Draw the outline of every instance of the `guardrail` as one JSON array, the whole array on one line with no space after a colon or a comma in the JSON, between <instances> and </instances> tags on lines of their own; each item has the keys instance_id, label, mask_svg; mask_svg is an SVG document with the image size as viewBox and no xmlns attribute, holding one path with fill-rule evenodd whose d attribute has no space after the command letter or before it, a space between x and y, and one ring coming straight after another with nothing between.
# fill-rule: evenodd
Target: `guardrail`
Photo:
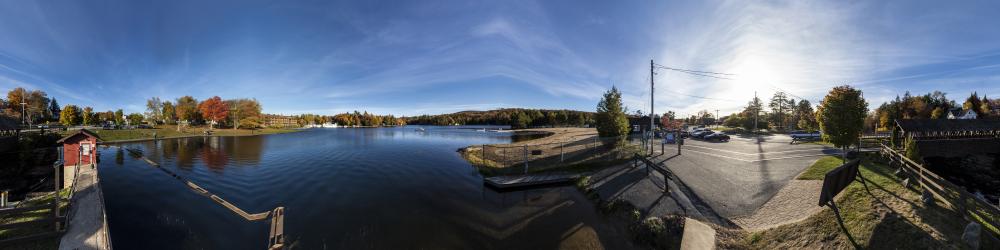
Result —
<instances>
[{"instance_id":1,"label":"guardrail","mask_svg":"<svg viewBox=\"0 0 1000 250\"><path fill-rule=\"evenodd\" d=\"M911 178L915 179L923 191L925 195L929 194L962 215L965 219L983 224L990 231L1000 237L1000 208L981 198L971 194L963 188L924 168L922 164L917 163L907 157L903 154L882 143L881 148L881 154L890 160L890 166L899 166L899 169L905 173L907 177L904 183L912 183Z\"/></svg>"},{"instance_id":2,"label":"guardrail","mask_svg":"<svg viewBox=\"0 0 1000 250\"><path fill-rule=\"evenodd\" d=\"M476 145L466 149L472 163L481 167L487 167L493 171L502 174L523 174L528 173L529 169L543 169L597 161L604 161L627 160L633 153L641 151L648 146L649 140L641 140L637 137L605 137L587 136L564 141L548 143L527 143L520 145Z\"/></svg>"},{"instance_id":3,"label":"guardrail","mask_svg":"<svg viewBox=\"0 0 1000 250\"><path fill-rule=\"evenodd\" d=\"M53 165L55 170L54 189L52 201L47 204L33 206L6 208L0 208L0 218L4 218L0 223L0 230L11 230L34 229L42 228L44 230L40 232L6 239L0 239L0 246L15 243L36 240L51 237L58 236L65 232L65 226L67 222L67 216L61 215L60 206L64 200L60 195L59 182L57 181L61 176L62 162L56 161ZM10 223L9 218L18 215L41 211L49 210L45 215L31 220ZM67 207L69 206L71 199L66 200ZM52 228L47 226L52 224ZM73 187L72 191L76 191Z\"/></svg>"},{"instance_id":4,"label":"guardrail","mask_svg":"<svg viewBox=\"0 0 1000 250\"><path fill-rule=\"evenodd\" d=\"M654 163L647 158L637 153L633 157L633 168L638 167L639 162L642 162L646 167L647 172L647 176L653 171L659 172L663 176L664 184L663 193L669 193L669 182L671 178L672 174L669 170L662 166Z\"/></svg>"}]
</instances>

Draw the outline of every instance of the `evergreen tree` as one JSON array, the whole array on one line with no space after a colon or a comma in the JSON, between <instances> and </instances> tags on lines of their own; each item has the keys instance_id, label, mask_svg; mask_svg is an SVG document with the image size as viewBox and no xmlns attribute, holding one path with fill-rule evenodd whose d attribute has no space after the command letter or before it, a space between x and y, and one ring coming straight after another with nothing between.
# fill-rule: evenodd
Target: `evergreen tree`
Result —
<instances>
[{"instance_id":1,"label":"evergreen tree","mask_svg":"<svg viewBox=\"0 0 1000 250\"><path fill-rule=\"evenodd\" d=\"M53 121L57 121L60 119L61 111L56 99L52 98L48 109L49 111L50 117L49 119Z\"/></svg>"},{"instance_id":2,"label":"evergreen tree","mask_svg":"<svg viewBox=\"0 0 1000 250\"><path fill-rule=\"evenodd\" d=\"M622 103L621 94L616 87L611 87L613 88L604 94L602 99L597 106L596 118L596 126L600 137L619 137L627 135L629 131L629 126L626 114L626 109Z\"/></svg>"}]
</instances>

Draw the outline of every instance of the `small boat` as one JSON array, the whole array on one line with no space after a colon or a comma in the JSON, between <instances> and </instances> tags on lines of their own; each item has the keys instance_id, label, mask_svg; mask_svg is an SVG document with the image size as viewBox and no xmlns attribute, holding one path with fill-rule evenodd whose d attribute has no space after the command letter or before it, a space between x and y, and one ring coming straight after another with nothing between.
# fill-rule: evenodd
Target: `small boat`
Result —
<instances>
[{"instance_id":1,"label":"small boat","mask_svg":"<svg viewBox=\"0 0 1000 250\"><path fill-rule=\"evenodd\" d=\"M416 128L415 131L424 132L427 130L423 128Z\"/></svg>"}]
</instances>

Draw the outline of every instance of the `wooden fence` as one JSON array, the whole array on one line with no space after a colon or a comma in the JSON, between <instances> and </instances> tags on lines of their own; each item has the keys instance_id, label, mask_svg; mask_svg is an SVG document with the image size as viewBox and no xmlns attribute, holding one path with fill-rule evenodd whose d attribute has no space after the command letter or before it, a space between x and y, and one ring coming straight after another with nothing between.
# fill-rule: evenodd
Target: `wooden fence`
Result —
<instances>
[{"instance_id":1,"label":"wooden fence","mask_svg":"<svg viewBox=\"0 0 1000 250\"><path fill-rule=\"evenodd\" d=\"M28 206L21 206L10 208L0 208L0 230L24 230L37 229L41 228L42 232L28 234L5 239L0 239L0 246L15 243L30 241L51 237L59 236L65 232L65 226L67 222L67 216L61 215L60 206L64 201L69 206L70 198L64 200L60 195L59 182L61 176L62 162L57 160L54 164L55 173L53 181L55 188L53 200L47 204ZM31 220L16 222L9 222L16 216L45 210L49 210L44 216L38 217Z\"/></svg>"},{"instance_id":2,"label":"wooden fence","mask_svg":"<svg viewBox=\"0 0 1000 250\"><path fill-rule=\"evenodd\" d=\"M903 154L886 145L883 144L880 151L882 155L890 160L890 166L899 166L902 171L906 173L908 182L911 183L916 182L924 192L928 192L943 203L963 216L966 220L977 222L984 225L987 230L1000 237L1000 208L993 204L977 196L971 194L962 187L952 183L925 168L920 164L909 159Z\"/></svg>"}]
</instances>

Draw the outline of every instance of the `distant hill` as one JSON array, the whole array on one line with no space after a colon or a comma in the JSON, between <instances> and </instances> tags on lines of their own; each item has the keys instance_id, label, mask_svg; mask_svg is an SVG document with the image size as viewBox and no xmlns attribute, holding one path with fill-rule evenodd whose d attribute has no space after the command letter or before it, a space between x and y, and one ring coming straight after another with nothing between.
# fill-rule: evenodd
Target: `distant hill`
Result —
<instances>
[{"instance_id":1,"label":"distant hill","mask_svg":"<svg viewBox=\"0 0 1000 250\"><path fill-rule=\"evenodd\" d=\"M404 117L406 124L424 125L509 125L513 128L518 128L558 126L584 126L593 122L594 112L566 110L533 109L511 108L505 108L496 110L482 111L462 111L448 114L432 115L425 115L409 117Z\"/></svg>"}]
</instances>

